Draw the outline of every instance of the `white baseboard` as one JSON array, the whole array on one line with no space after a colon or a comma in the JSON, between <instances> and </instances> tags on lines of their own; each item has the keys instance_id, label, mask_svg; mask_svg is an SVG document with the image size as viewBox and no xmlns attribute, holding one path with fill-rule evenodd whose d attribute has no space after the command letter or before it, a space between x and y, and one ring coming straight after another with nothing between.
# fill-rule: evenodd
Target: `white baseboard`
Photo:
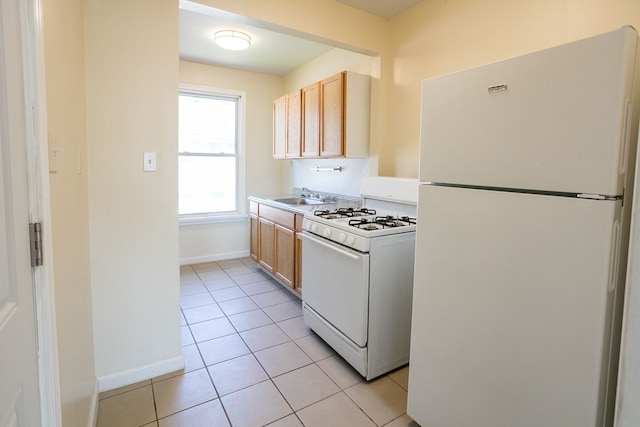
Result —
<instances>
[{"instance_id":1,"label":"white baseboard","mask_svg":"<svg viewBox=\"0 0 640 427\"><path fill-rule=\"evenodd\" d=\"M94 383L94 390L92 396L92 400L89 415L89 427L94 427L97 425L97 421L99 402L98 379Z\"/></svg>"},{"instance_id":2,"label":"white baseboard","mask_svg":"<svg viewBox=\"0 0 640 427\"><path fill-rule=\"evenodd\" d=\"M101 392L107 391L153 378L169 373L184 369L184 357L181 355L176 357L164 360L148 365L113 374L106 375L98 378L98 391Z\"/></svg>"},{"instance_id":3,"label":"white baseboard","mask_svg":"<svg viewBox=\"0 0 640 427\"><path fill-rule=\"evenodd\" d=\"M217 254L213 254L202 256L182 258L180 260L180 265L185 265L217 261L239 258L249 257L249 250L245 250L241 251L232 252Z\"/></svg>"}]
</instances>

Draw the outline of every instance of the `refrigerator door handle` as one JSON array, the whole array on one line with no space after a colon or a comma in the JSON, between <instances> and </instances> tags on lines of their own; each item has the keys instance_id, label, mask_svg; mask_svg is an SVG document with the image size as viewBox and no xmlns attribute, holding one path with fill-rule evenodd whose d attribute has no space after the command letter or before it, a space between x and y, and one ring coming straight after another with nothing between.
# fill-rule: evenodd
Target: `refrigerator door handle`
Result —
<instances>
[{"instance_id":1,"label":"refrigerator door handle","mask_svg":"<svg viewBox=\"0 0 640 427\"><path fill-rule=\"evenodd\" d=\"M621 229L619 220L617 218L614 224L612 236L612 245L610 265L610 273L608 290L611 294L615 289L618 278L619 260L620 240L621 236L620 229Z\"/></svg>"}]
</instances>

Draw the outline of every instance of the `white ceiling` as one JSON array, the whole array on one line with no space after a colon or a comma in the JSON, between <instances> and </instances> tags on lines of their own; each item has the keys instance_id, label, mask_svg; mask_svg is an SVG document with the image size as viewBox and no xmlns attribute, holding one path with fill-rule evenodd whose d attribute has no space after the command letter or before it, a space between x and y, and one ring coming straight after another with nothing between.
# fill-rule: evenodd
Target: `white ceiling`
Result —
<instances>
[{"instance_id":1,"label":"white ceiling","mask_svg":"<svg viewBox=\"0 0 640 427\"><path fill-rule=\"evenodd\" d=\"M310 36L268 24L185 0L180 0L179 42L180 58L184 60L249 71L279 75L285 75L312 59L321 55L338 46L327 40L312 40ZM388 19L423 0L336 0L342 3ZM222 29L242 31L250 35L252 42L250 47L243 51L227 51L214 44L212 34Z\"/></svg>"}]
</instances>

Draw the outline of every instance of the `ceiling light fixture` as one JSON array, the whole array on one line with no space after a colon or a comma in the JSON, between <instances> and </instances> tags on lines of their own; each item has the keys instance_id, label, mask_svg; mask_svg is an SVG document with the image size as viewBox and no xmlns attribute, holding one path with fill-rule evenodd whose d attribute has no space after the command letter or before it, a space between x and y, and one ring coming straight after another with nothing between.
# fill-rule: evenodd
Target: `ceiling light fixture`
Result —
<instances>
[{"instance_id":1,"label":"ceiling light fixture","mask_svg":"<svg viewBox=\"0 0 640 427\"><path fill-rule=\"evenodd\" d=\"M251 45L251 40L250 36L242 32L230 30L224 30L218 31L214 34L214 39L217 45L225 49L232 50L242 50L247 48Z\"/></svg>"}]
</instances>

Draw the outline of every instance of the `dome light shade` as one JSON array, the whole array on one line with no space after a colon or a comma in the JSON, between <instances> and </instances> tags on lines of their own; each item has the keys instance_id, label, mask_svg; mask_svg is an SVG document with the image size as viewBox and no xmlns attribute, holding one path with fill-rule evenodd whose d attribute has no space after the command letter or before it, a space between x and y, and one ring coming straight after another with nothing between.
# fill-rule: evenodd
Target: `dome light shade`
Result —
<instances>
[{"instance_id":1,"label":"dome light shade","mask_svg":"<svg viewBox=\"0 0 640 427\"><path fill-rule=\"evenodd\" d=\"M223 30L221 31L217 31L214 35L214 39L217 45L225 49L232 50L242 50L247 48L251 45L251 40L250 36L244 33L238 31L230 30Z\"/></svg>"}]
</instances>

